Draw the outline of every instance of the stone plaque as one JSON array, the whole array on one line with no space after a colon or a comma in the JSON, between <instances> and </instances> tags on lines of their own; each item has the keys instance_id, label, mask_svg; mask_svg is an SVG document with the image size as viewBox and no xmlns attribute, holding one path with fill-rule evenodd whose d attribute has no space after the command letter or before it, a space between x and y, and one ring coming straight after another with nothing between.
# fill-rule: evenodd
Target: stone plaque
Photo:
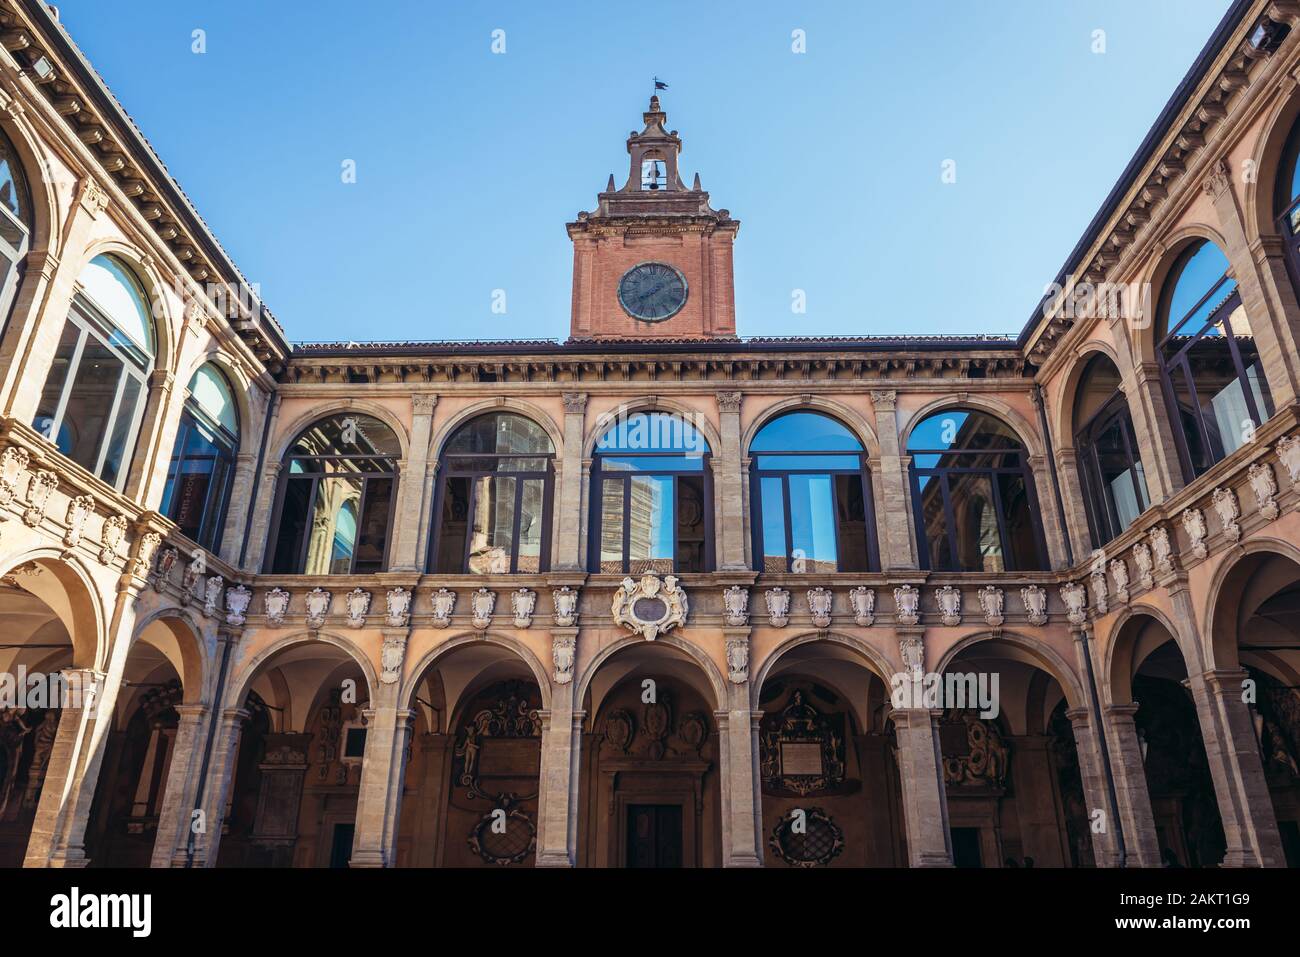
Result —
<instances>
[{"instance_id":1,"label":"stone plaque","mask_svg":"<svg viewBox=\"0 0 1300 957\"><path fill-rule=\"evenodd\" d=\"M481 777L533 777L540 773L540 738L497 738L484 740L479 755L478 772Z\"/></svg>"},{"instance_id":2,"label":"stone plaque","mask_svg":"<svg viewBox=\"0 0 1300 957\"><path fill-rule=\"evenodd\" d=\"M823 745L819 742L793 742L787 741L781 743L781 772L783 776L798 775L822 776L824 772L823 755Z\"/></svg>"}]
</instances>

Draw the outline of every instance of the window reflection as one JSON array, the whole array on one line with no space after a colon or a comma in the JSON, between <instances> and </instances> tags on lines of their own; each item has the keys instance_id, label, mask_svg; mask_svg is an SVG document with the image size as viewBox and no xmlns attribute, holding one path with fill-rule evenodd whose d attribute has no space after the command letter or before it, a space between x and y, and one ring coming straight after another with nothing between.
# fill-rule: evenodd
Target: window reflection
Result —
<instances>
[{"instance_id":1,"label":"window reflection","mask_svg":"<svg viewBox=\"0 0 1300 957\"><path fill-rule=\"evenodd\" d=\"M914 427L908 442L913 498L923 567L936 570L997 572L1043 568L1046 563L1044 541L1033 516L1036 510L1024 452L1018 437L1004 423L985 413L963 410L947 410L928 417Z\"/></svg>"},{"instance_id":2,"label":"window reflection","mask_svg":"<svg viewBox=\"0 0 1300 957\"><path fill-rule=\"evenodd\" d=\"M1080 479L1094 547L1099 548L1127 528L1148 506L1149 500L1145 476L1126 399L1120 388L1120 375L1108 356L1098 355L1091 359L1081 378L1075 401L1075 441Z\"/></svg>"},{"instance_id":3,"label":"window reflection","mask_svg":"<svg viewBox=\"0 0 1300 957\"><path fill-rule=\"evenodd\" d=\"M710 570L712 559L712 537L709 502L709 445L696 428L683 417L663 412L637 413L616 419L598 441L592 467L593 495L592 537L589 547L594 572L637 574L650 571L661 573Z\"/></svg>"},{"instance_id":4,"label":"window reflection","mask_svg":"<svg viewBox=\"0 0 1300 957\"><path fill-rule=\"evenodd\" d=\"M821 413L803 411L784 414L765 425L751 442L752 468L751 494L755 499L754 545L755 565L760 571L801 573L872 570L878 567L869 480L861 443L842 423Z\"/></svg>"},{"instance_id":5,"label":"window reflection","mask_svg":"<svg viewBox=\"0 0 1300 957\"><path fill-rule=\"evenodd\" d=\"M518 414L502 412L480 415L459 428L446 443L440 462L436 533L433 542L433 570L445 573L497 574L540 572L548 569L547 549L553 468L553 445L547 433L536 422Z\"/></svg>"},{"instance_id":6,"label":"window reflection","mask_svg":"<svg viewBox=\"0 0 1300 957\"><path fill-rule=\"evenodd\" d=\"M233 395L224 375L211 365L205 365L196 372L187 388L187 395L170 463L160 511L175 522L182 533L212 552L219 549L233 474L233 465L238 446L238 420Z\"/></svg>"}]
</instances>

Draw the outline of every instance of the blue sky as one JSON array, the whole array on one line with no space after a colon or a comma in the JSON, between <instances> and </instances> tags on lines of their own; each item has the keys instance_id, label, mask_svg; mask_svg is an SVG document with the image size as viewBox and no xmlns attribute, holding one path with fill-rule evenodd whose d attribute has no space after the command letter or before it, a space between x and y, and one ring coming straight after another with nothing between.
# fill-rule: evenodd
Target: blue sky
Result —
<instances>
[{"instance_id":1,"label":"blue sky","mask_svg":"<svg viewBox=\"0 0 1300 957\"><path fill-rule=\"evenodd\" d=\"M621 185L627 171L626 136L640 124L654 74L670 83L662 104L684 140L683 178L699 171L713 203L743 222L736 247L737 327L741 335L1018 332L1225 9L1227 0L1147 0L868 2L582 2L259 0L62 0L61 18L294 341L565 337L568 333L572 253L563 225L594 204L611 171ZM806 292L807 314L790 311L795 289ZM790 50L795 29L806 31L806 54ZM956 161L956 183L941 182L944 160ZM505 54L492 53L492 32L505 30ZM192 53L194 30L205 30L206 53ZM506 314L491 311L496 289L506 291ZM343 183L343 161L355 160L356 183ZM1105 30L1105 53L1092 52L1096 30Z\"/></svg>"}]
</instances>

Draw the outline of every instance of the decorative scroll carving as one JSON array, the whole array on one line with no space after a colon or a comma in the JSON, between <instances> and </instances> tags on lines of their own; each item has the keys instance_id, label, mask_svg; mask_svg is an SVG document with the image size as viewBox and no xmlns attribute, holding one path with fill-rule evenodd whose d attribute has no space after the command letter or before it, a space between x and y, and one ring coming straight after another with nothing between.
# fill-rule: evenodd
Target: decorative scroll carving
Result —
<instances>
[{"instance_id":1,"label":"decorative scroll carving","mask_svg":"<svg viewBox=\"0 0 1300 957\"><path fill-rule=\"evenodd\" d=\"M959 589L951 585L946 585L936 591L936 599L943 625L950 627L960 625L961 621L961 593Z\"/></svg>"},{"instance_id":2,"label":"decorative scroll carving","mask_svg":"<svg viewBox=\"0 0 1300 957\"><path fill-rule=\"evenodd\" d=\"M578 618L578 591L568 586L563 586L552 590L553 604L554 609L553 614L554 624L560 627L572 627L576 625Z\"/></svg>"},{"instance_id":3,"label":"decorative scroll carving","mask_svg":"<svg viewBox=\"0 0 1300 957\"><path fill-rule=\"evenodd\" d=\"M576 636L570 635L552 635L552 655L554 670L554 679L557 684L566 684L572 681L576 656Z\"/></svg>"},{"instance_id":4,"label":"decorative scroll carving","mask_svg":"<svg viewBox=\"0 0 1300 957\"><path fill-rule=\"evenodd\" d=\"M728 679L735 684L743 684L748 681L749 651L749 640L744 637L727 638L726 645L726 656L728 667Z\"/></svg>"},{"instance_id":5,"label":"decorative scroll carving","mask_svg":"<svg viewBox=\"0 0 1300 957\"><path fill-rule=\"evenodd\" d=\"M521 682L511 681L501 685L501 695L490 707L476 712L463 729L461 739L454 752L455 756L461 759L460 773L456 783L467 788L467 797L500 801L505 795L494 795L483 790L480 774L480 758L489 739L541 737L542 722L533 691Z\"/></svg>"},{"instance_id":6,"label":"decorative scroll carving","mask_svg":"<svg viewBox=\"0 0 1300 957\"><path fill-rule=\"evenodd\" d=\"M792 809L779 819L769 839L768 845L774 854L789 866L803 868L826 866L843 851L845 844L843 832L819 806L805 809ZM800 828L795 827L796 820L800 822Z\"/></svg>"},{"instance_id":7,"label":"decorative scroll carving","mask_svg":"<svg viewBox=\"0 0 1300 957\"><path fill-rule=\"evenodd\" d=\"M1271 466L1264 462L1256 462L1249 467L1248 478L1257 501L1259 512L1265 519L1270 521L1276 518L1280 511L1276 499L1278 488Z\"/></svg>"},{"instance_id":8,"label":"decorative scroll carving","mask_svg":"<svg viewBox=\"0 0 1300 957\"><path fill-rule=\"evenodd\" d=\"M1300 489L1300 436L1293 435L1280 438L1275 447L1276 457L1285 470L1294 488Z\"/></svg>"},{"instance_id":9,"label":"decorative scroll carving","mask_svg":"<svg viewBox=\"0 0 1300 957\"><path fill-rule=\"evenodd\" d=\"M904 585L894 589L894 597L896 608L896 619L899 624L908 625L916 625L919 620L919 590L909 585Z\"/></svg>"},{"instance_id":10,"label":"decorative scroll carving","mask_svg":"<svg viewBox=\"0 0 1300 957\"><path fill-rule=\"evenodd\" d=\"M998 628L1006 621L1003 613L1004 605L1004 595L1003 590L989 584L978 591L977 596L984 615L985 621L990 627Z\"/></svg>"},{"instance_id":11,"label":"decorative scroll carving","mask_svg":"<svg viewBox=\"0 0 1300 957\"><path fill-rule=\"evenodd\" d=\"M1236 494L1231 488L1219 487L1213 491L1212 499L1214 508L1218 516L1224 534L1231 543L1239 542L1242 533L1238 520L1240 516L1240 507ZM1296 448L1300 448L1299 441Z\"/></svg>"},{"instance_id":12,"label":"decorative scroll carving","mask_svg":"<svg viewBox=\"0 0 1300 957\"><path fill-rule=\"evenodd\" d=\"M330 610L332 602L332 593L319 587L315 587L305 596L306 616L306 623L309 628L314 630L322 627Z\"/></svg>"},{"instance_id":13,"label":"decorative scroll carving","mask_svg":"<svg viewBox=\"0 0 1300 957\"><path fill-rule=\"evenodd\" d=\"M1030 585L1021 589L1021 598L1029 624L1039 626L1046 624L1048 620L1046 591L1038 585Z\"/></svg>"},{"instance_id":14,"label":"decorative scroll carving","mask_svg":"<svg viewBox=\"0 0 1300 957\"><path fill-rule=\"evenodd\" d=\"M1190 544L1190 549L1194 557L1198 559L1204 559L1208 554L1208 547L1206 543L1206 538L1208 534L1208 527L1202 511L1196 508L1188 508L1183 511L1181 518L1184 530L1188 536Z\"/></svg>"},{"instance_id":15,"label":"decorative scroll carving","mask_svg":"<svg viewBox=\"0 0 1300 957\"><path fill-rule=\"evenodd\" d=\"M612 608L614 622L650 641L677 626L685 624L688 612L688 601L685 591L677 586L677 577L669 575L660 580L658 575L648 571L637 581L627 576L613 595Z\"/></svg>"},{"instance_id":16,"label":"decorative scroll carving","mask_svg":"<svg viewBox=\"0 0 1300 957\"><path fill-rule=\"evenodd\" d=\"M736 585L723 590L724 619L727 626L732 627L742 627L748 625L749 619L748 605L749 601L749 589Z\"/></svg>"},{"instance_id":17,"label":"decorative scroll carving","mask_svg":"<svg viewBox=\"0 0 1300 957\"><path fill-rule=\"evenodd\" d=\"M267 624L277 627L282 625L289 606L290 598L290 593L283 589L276 587L265 593L264 598L264 607Z\"/></svg>"},{"instance_id":18,"label":"decorative scroll carving","mask_svg":"<svg viewBox=\"0 0 1300 957\"><path fill-rule=\"evenodd\" d=\"M433 626L437 628L446 628L450 622L456 600L456 594L445 588L440 588L437 592L432 595Z\"/></svg>"},{"instance_id":19,"label":"decorative scroll carving","mask_svg":"<svg viewBox=\"0 0 1300 957\"><path fill-rule=\"evenodd\" d=\"M874 590L865 586L859 586L848 591L850 604L854 614L855 623L862 627L869 627L874 624L876 594Z\"/></svg>"},{"instance_id":20,"label":"decorative scroll carving","mask_svg":"<svg viewBox=\"0 0 1300 957\"><path fill-rule=\"evenodd\" d=\"M162 540L160 533L149 530L140 537L134 564L134 574L143 579L147 579L149 570Z\"/></svg>"},{"instance_id":21,"label":"decorative scroll carving","mask_svg":"<svg viewBox=\"0 0 1300 957\"><path fill-rule=\"evenodd\" d=\"M520 588L511 593L511 608L515 627L523 629L530 627L536 603L536 593L526 588Z\"/></svg>"},{"instance_id":22,"label":"decorative scroll carving","mask_svg":"<svg viewBox=\"0 0 1300 957\"><path fill-rule=\"evenodd\" d=\"M840 714L824 715L807 702L807 691L797 689L792 692L787 705L779 714L765 714L761 721L760 748L761 773L765 789L775 793L806 795L831 791L844 784L846 769L844 758L844 716Z\"/></svg>"},{"instance_id":23,"label":"decorative scroll carving","mask_svg":"<svg viewBox=\"0 0 1300 957\"><path fill-rule=\"evenodd\" d=\"M899 651L907 674L914 679L921 679L924 674L924 643L922 638L917 636L899 638Z\"/></svg>"},{"instance_id":24,"label":"decorative scroll carving","mask_svg":"<svg viewBox=\"0 0 1300 957\"><path fill-rule=\"evenodd\" d=\"M790 603L790 593L784 589L777 587L765 591L764 598L768 613L770 625L776 628L784 627L788 622Z\"/></svg>"},{"instance_id":25,"label":"decorative scroll carving","mask_svg":"<svg viewBox=\"0 0 1300 957\"><path fill-rule=\"evenodd\" d=\"M826 628L830 626L832 618L833 592L826 588L819 587L808 590L807 595L808 606L814 625L820 628Z\"/></svg>"},{"instance_id":26,"label":"decorative scroll carving","mask_svg":"<svg viewBox=\"0 0 1300 957\"><path fill-rule=\"evenodd\" d=\"M985 786L1000 789L1004 787L1009 766L1009 750L995 721L978 718L978 713L965 709L949 709L941 720L941 741L944 746L944 779L946 784L958 786ZM957 735L964 730L961 741L957 740Z\"/></svg>"},{"instance_id":27,"label":"decorative scroll carving","mask_svg":"<svg viewBox=\"0 0 1300 957\"><path fill-rule=\"evenodd\" d=\"M412 594L409 590L399 586L387 591L385 598L387 611L386 622L389 627L406 627L409 621Z\"/></svg>"},{"instance_id":28,"label":"decorative scroll carving","mask_svg":"<svg viewBox=\"0 0 1300 957\"><path fill-rule=\"evenodd\" d=\"M743 397L742 393L738 391L724 391L716 393L716 398L718 406L719 412L724 413L739 413Z\"/></svg>"},{"instance_id":29,"label":"decorative scroll carving","mask_svg":"<svg viewBox=\"0 0 1300 957\"><path fill-rule=\"evenodd\" d=\"M468 840L472 851L488 863L503 866L521 863L535 851L537 829L530 815L507 799L501 806L485 813L471 830ZM500 823L502 816L500 812L504 812L505 828L501 828Z\"/></svg>"}]
</instances>

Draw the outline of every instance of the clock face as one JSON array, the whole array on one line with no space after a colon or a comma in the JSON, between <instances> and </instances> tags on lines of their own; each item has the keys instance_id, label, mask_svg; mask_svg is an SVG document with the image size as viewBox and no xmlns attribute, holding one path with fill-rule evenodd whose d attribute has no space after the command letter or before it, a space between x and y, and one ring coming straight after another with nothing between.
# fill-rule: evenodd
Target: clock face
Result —
<instances>
[{"instance_id":1,"label":"clock face","mask_svg":"<svg viewBox=\"0 0 1300 957\"><path fill-rule=\"evenodd\" d=\"M634 266L625 273L619 282L618 291L619 302L627 313L638 319L651 322L664 321L677 313L685 305L688 293L686 279L680 271L667 264L655 262L647 262Z\"/></svg>"}]
</instances>

